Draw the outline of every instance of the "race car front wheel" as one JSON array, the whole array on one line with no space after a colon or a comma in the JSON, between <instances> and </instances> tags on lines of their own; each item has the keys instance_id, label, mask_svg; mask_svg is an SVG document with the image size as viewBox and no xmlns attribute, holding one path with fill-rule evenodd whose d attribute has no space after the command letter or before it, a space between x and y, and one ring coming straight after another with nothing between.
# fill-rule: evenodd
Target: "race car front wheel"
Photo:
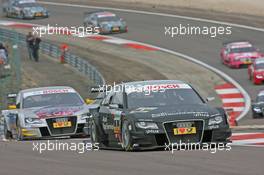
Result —
<instances>
[{"instance_id":1,"label":"race car front wheel","mask_svg":"<svg viewBox=\"0 0 264 175\"><path fill-rule=\"evenodd\" d=\"M17 133L16 138L16 140L19 141L23 141L24 140L22 132L22 128L20 127L20 123L21 122L17 121L17 125L15 126L17 126L17 130L16 135Z\"/></svg>"},{"instance_id":2,"label":"race car front wheel","mask_svg":"<svg viewBox=\"0 0 264 175\"><path fill-rule=\"evenodd\" d=\"M98 135L98 131L94 120L93 120L90 125L90 134L91 142L92 144L99 143Z\"/></svg>"},{"instance_id":3,"label":"race car front wheel","mask_svg":"<svg viewBox=\"0 0 264 175\"><path fill-rule=\"evenodd\" d=\"M4 122L4 133L5 139L11 139L12 137L12 133L9 131L8 130L7 125L5 120Z\"/></svg>"},{"instance_id":4,"label":"race car front wheel","mask_svg":"<svg viewBox=\"0 0 264 175\"><path fill-rule=\"evenodd\" d=\"M131 125L130 124L128 121L124 121L123 123L122 130L122 134L121 132L122 138L122 148L126 151L133 151L132 140L130 130Z\"/></svg>"}]
</instances>

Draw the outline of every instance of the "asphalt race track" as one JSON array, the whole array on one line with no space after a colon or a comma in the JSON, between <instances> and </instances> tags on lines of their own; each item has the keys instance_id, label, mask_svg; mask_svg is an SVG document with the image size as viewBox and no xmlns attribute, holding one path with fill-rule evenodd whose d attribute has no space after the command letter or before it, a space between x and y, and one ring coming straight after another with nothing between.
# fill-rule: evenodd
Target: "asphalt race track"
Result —
<instances>
[{"instance_id":1,"label":"asphalt race track","mask_svg":"<svg viewBox=\"0 0 264 175\"><path fill-rule=\"evenodd\" d=\"M102 150L95 152L87 152L83 154L79 154L75 152L64 151L58 152L46 152L42 154L32 151L32 142L10 142L0 142L0 175L13 175L17 174L22 175L36 174L41 175L52 174L56 175L61 174L67 175L78 174L92 175L96 174L100 175L104 174L113 175L126 174L124 175L141 174L151 175L160 174L169 174L222 175L262 175L264 171L263 162L264 153L263 148L239 146L233 146L231 151L224 151L213 154L208 151L178 151L173 153L162 151L148 151L128 153L117 151ZM121 12L116 13L126 19L129 25L129 31L127 34L115 35L122 38L134 40L151 44L173 50L194 57L211 65L225 72L239 82L251 96L254 98L259 90L263 88L262 86L254 86L248 79L246 69L242 69L236 70L228 68L221 64L219 54L222 42L226 41L243 39L252 41L257 47L264 48L264 37L263 32L254 31L240 28L232 28L232 36L223 36L215 38L211 38L208 36L187 36L171 38L164 35L164 26L176 26L181 23L183 25L189 24L195 26L210 26L213 24L175 18L146 15ZM41 24L57 24L60 26L69 26L82 25L82 18L83 12L93 10L73 7L47 6L52 15L49 19L26 21ZM81 142L78 140L66 140L66 142Z\"/></svg>"},{"instance_id":2,"label":"asphalt race track","mask_svg":"<svg viewBox=\"0 0 264 175\"><path fill-rule=\"evenodd\" d=\"M74 174L79 175L101 175L105 174L110 175L119 175L123 174L130 175L140 175L138 174L152 175L165 174L163 175L179 174L212 175L262 175L264 170L263 165L263 148L249 147L232 147L231 151L226 151L218 152L214 154L209 151L177 151L173 153L166 151L125 152L108 150L90 151L80 154L74 151L46 151L41 154L35 150L34 152L32 142L24 142L8 142L0 143L0 172L4 175L31 175L35 174L42 175L58 175L56 174L70 175ZM72 142L82 142L78 140L71 140ZM70 142L69 140L64 140L64 142Z\"/></svg>"}]
</instances>

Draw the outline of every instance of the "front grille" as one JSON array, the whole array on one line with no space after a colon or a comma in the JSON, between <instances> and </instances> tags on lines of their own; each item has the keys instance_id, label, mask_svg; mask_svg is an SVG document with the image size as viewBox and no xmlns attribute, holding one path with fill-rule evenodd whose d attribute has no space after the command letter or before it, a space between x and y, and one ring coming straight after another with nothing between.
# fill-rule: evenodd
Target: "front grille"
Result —
<instances>
[{"instance_id":1,"label":"front grille","mask_svg":"<svg viewBox=\"0 0 264 175\"><path fill-rule=\"evenodd\" d=\"M58 136L61 135L74 134L76 130L77 121L77 117L75 116L70 116L68 117L62 117L64 118L71 122L71 127L55 128L53 127L53 123L57 122L56 121L56 118L52 118L46 119L47 124L51 134L51 135L55 136L54 135Z\"/></svg>"},{"instance_id":2,"label":"front grille","mask_svg":"<svg viewBox=\"0 0 264 175\"><path fill-rule=\"evenodd\" d=\"M170 142L171 143L196 143L201 142L201 141L203 134L203 128L204 122L201 120L192 120L188 121L176 121L165 123L164 124L165 131ZM185 122L190 122L192 123L191 127L196 127L196 134L192 134L178 135L174 135L174 131L173 133L174 128L178 128L177 125L177 123L183 123Z\"/></svg>"}]
</instances>

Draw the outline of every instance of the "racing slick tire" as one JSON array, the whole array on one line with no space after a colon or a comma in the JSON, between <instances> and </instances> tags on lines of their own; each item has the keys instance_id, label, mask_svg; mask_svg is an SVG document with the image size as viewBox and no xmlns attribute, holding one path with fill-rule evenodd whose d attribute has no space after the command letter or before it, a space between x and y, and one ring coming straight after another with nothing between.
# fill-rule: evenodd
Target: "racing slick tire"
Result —
<instances>
[{"instance_id":1,"label":"racing slick tire","mask_svg":"<svg viewBox=\"0 0 264 175\"><path fill-rule=\"evenodd\" d=\"M100 141L98 133L98 129L94 120L93 119L90 125L90 137L92 145L94 145L98 143L99 143L99 146L103 145L102 144Z\"/></svg>"},{"instance_id":2,"label":"racing slick tire","mask_svg":"<svg viewBox=\"0 0 264 175\"><path fill-rule=\"evenodd\" d=\"M24 139L23 135L22 134L22 128L20 127L20 123L18 119L17 122L17 126L16 124L17 128L16 135L15 139L18 141L23 141Z\"/></svg>"},{"instance_id":3,"label":"racing slick tire","mask_svg":"<svg viewBox=\"0 0 264 175\"><path fill-rule=\"evenodd\" d=\"M262 116L254 112L253 111L252 118L255 119L262 118Z\"/></svg>"},{"instance_id":4,"label":"racing slick tire","mask_svg":"<svg viewBox=\"0 0 264 175\"><path fill-rule=\"evenodd\" d=\"M130 131L129 130L130 123L126 120L123 122L121 136L122 140L121 144L122 142L122 148L126 151L133 151L133 142Z\"/></svg>"},{"instance_id":5,"label":"racing slick tire","mask_svg":"<svg viewBox=\"0 0 264 175\"><path fill-rule=\"evenodd\" d=\"M5 139L11 139L12 138L12 134L9 130L8 132L6 121L4 121L4 135Z\"/></svg>"}]
</instances>

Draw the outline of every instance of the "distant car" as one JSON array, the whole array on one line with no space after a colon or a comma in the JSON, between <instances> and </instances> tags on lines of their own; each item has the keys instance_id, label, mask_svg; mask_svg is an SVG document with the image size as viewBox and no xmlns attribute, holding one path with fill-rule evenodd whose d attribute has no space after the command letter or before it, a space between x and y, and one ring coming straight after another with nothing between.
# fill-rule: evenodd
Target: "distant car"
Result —
<instances>
[{"instance_id":1,"label":"distant car","mask_svg":"<svg viewBox=\"0 0 264 175\"><path fill-rule=\"evenodd\" d=\"M115 14L111 12L105 11L97 11L93 12L89 12L84 14L84 22L83 20L84 27L90 27L94 29L94 33L106 34L117 33L127 32L128 30L127 24L126 23L123 19L119 17Z\"/></svg>"},{"instance_id":2,"label":"distant car","mask_svg":"<svg viewBox=\"0 0 264 175\"><path fill-rule=\"evenodd\" d=\"M9 105L9 110L2 111L2 115L4 115L5 121L5 136L8 138L14 138L18 140L42 138L58 137L65 136L82 136L86 135L88 129L86 122L87 118L90 116L89 107L84 101L81 97L73 88L69 87L56 86L54 87L50 87L36 88L24 90L20 91L16 96L16 105Z\"/></svg>"},{"instance_id":3,"label":"distant car","mask_svg":"<svg viewBox=\"0 0 264 175\"><path fill-rule=\"evenodd\" d=\"M263 56L263 54L259 52L259 50L253 46L250 42L245 41L241 42L231 42L225 43L224 42L223 47L221 50L221 57L222 63L230 67L235 68L239 68L243 65L247 65L252 64L253 60L262 56Z\"/></svg>"},{"instance_id":4,"label":"distant car","mask_svg":"<svg viewBox=\"0 0 264 175\"><path fill-rule=\"evenodd\" d=\"M248 67L248 72L249 78L253 83L254 84L261 84L264 80L264 58L258 58L254 60L252 64Z\"/></svg>"},{"instance_id":5,"label":"distant car","mask_svg":"<svg viewBox=\"0 0 264 175\"><path fill-rule=\"evenodd\" d=\"M98 143L102 147L118 148L128 151L139 149L150 149L162 147L171 143L207 143L227 143L231 135L231 131L229 127L228 118L223 108L216 108L210 107L190 85L181 81L173 80L153 80L149 81L131 82L120 84L123 90L119 91L113 90L108 92L101 102L99 103L97 113L93 113L89 119L90 134L92 143Z\"/></svg>"},{"instance_id":6,"label":"distant car","mask_svg":"<svg viewBox=\"0 0 264 175\"><path fill-rule=\"evenodd\" d=\"M253 118L263 118L264 116L264 90L263 90L259 92L256 98L256 100L253 104L252 102L252 112Z\"/></svg>"},{"instance_id":7,"label":"distant car","mask_svg":"<svg viewBox=\"0 0 264 175\"><path fill-rule=\"evenodd\" d=\"M49 17L49 13L47 9L43 7L34 0L4 0L2 8L3 12L6 17L11 17L23 19L45 18L47 18Z\"/></svg>"}]
</instances>

